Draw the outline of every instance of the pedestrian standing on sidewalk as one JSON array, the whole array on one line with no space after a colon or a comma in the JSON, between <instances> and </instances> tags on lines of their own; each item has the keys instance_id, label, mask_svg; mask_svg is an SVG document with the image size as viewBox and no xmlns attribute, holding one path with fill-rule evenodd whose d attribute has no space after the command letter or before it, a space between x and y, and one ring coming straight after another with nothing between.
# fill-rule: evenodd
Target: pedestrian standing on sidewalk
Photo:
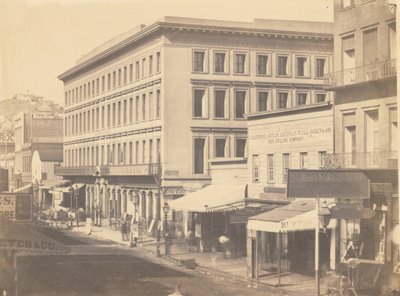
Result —
<instances>
[{"instance_id":1,"label":"pedestrian standing on sidewalk","mask_svg":"<svg viewBox=\"0 0 400 296\"><path fill-rule=\"evenodd\" d=\"M121 224L120 229L121 233L122 241L125 241L126 239L126 220L124 216L123 216L121 220Z\"/></svg>"}]
</instances>

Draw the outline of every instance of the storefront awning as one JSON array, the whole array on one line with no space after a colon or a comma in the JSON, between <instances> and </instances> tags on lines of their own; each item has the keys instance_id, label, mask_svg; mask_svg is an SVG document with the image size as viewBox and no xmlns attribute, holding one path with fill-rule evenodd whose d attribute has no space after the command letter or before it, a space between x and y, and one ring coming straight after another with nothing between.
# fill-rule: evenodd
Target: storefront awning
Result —
<instances>
[{"instance_id":1,"label":"storefront awning","mask_svg":"<svg viewBox=\"0 0 400 296\"><path fill-rule=\"evenodd\" d=\"M317 218L317 214L315 208L315 200L305 201L299 200L301 201L295 201L288 205L277 208L271 211L260 214L249 218L247 226L248 230L255 230L269 232L283 232L307 230L311 230L315 229Z\"/></svg>"},{"instance_id":2,"label":"storefront awning","mask_svg":"<svg viewBox=\"0 0 400 296\"><path fill-rule=\"evenodd\" d=\"M246 185L244 184L239 185L227 184L223 184L221 185L211 185L192 193L186 195L170 202L170 207L175 210L185 210L193 212L219 212L236 210L245 208L245 191Z\"/></svg>"},{"instance_id":3,"label":"storefront awning","mask_svg":"<svg viewBox=\"0 0 400 296\"><path fill-rule=\"evenodd\" d=\"M32 183L27 185L13 190L13 193L30 193L30 188L32 187Z\"/></svg>"}]
</instances>

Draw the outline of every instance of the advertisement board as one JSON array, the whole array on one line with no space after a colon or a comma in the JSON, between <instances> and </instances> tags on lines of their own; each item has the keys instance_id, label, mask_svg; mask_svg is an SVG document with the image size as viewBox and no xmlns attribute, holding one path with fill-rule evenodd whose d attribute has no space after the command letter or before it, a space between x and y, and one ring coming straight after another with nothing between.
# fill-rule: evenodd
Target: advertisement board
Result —
<instances>
[{"instance_id":1,"label":"advertisement board","mask_svg":"<svg viewBox=\"0 0 400 296\"><path fill-rule=\"evenodd\" d=\"M32 194L12 193L0 193L0 217L11 220L16 221L31 221L32 217Z\"/></svg>"}]
</instances>

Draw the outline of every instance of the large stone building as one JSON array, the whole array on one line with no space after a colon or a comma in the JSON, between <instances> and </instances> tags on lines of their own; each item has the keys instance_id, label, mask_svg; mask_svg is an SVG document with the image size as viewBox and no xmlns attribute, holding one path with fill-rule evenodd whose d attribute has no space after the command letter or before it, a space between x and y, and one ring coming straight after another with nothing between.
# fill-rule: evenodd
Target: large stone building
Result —
<instances>
[{"instance_id":1,"label":"large stone building","mask_svg":"<svg viewBox=\"0 0 400 296\"><path fill-rule=\"evenodd\" d=\"M166 17L148 26L141 26L106 43L77 61L76 65L59 76L64 83L65 91L64 152L65 165L57 173L73 180L84 180L88 186L86 203L89 210L99 206L104 216L118 219L123 212L134 210L131 201L135 195L140 195L139 210L141 216L150 224L155 215L157 182L153 175L161 175L161 185L164 198L174 198L198 189L210 183L208 160L213 158L242 157L246 155L247 128L245 114L259 110L290 106L298 87L305 87L305 100L314 100L316 89L322 94L321 78L329 66L328 59L332 51L332 37L329 25L317 23L259 20L249 23Z\"/></svg>"}]
</instances>

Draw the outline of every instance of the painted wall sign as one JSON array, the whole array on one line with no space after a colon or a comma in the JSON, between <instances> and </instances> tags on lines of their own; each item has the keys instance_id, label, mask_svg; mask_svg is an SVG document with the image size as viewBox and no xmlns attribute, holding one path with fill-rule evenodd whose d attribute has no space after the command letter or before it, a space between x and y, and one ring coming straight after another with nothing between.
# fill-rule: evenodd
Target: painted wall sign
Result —
<instances>
[{"instance_id":1,"label":"painted wall sign","mask_svg":"<svg viewBox=\"0 0 400 296\"><path fill-rule=\"evenodd\" d=\"M12 194L0 193L0 217L11 220L20 221L30 221L32 218L32 196L29 194Z\"/></svg>"},{"instance_id":2,"label":"painted wall sign","mask_svg":"<svg viewBox=\"0 0 400 296\"><path fill-rule=\"evenodd\" d=\"M14 134L9 132L0 132L0 144L5 143L14 143L15 141Z\"/></svg>"}]
</instances>

